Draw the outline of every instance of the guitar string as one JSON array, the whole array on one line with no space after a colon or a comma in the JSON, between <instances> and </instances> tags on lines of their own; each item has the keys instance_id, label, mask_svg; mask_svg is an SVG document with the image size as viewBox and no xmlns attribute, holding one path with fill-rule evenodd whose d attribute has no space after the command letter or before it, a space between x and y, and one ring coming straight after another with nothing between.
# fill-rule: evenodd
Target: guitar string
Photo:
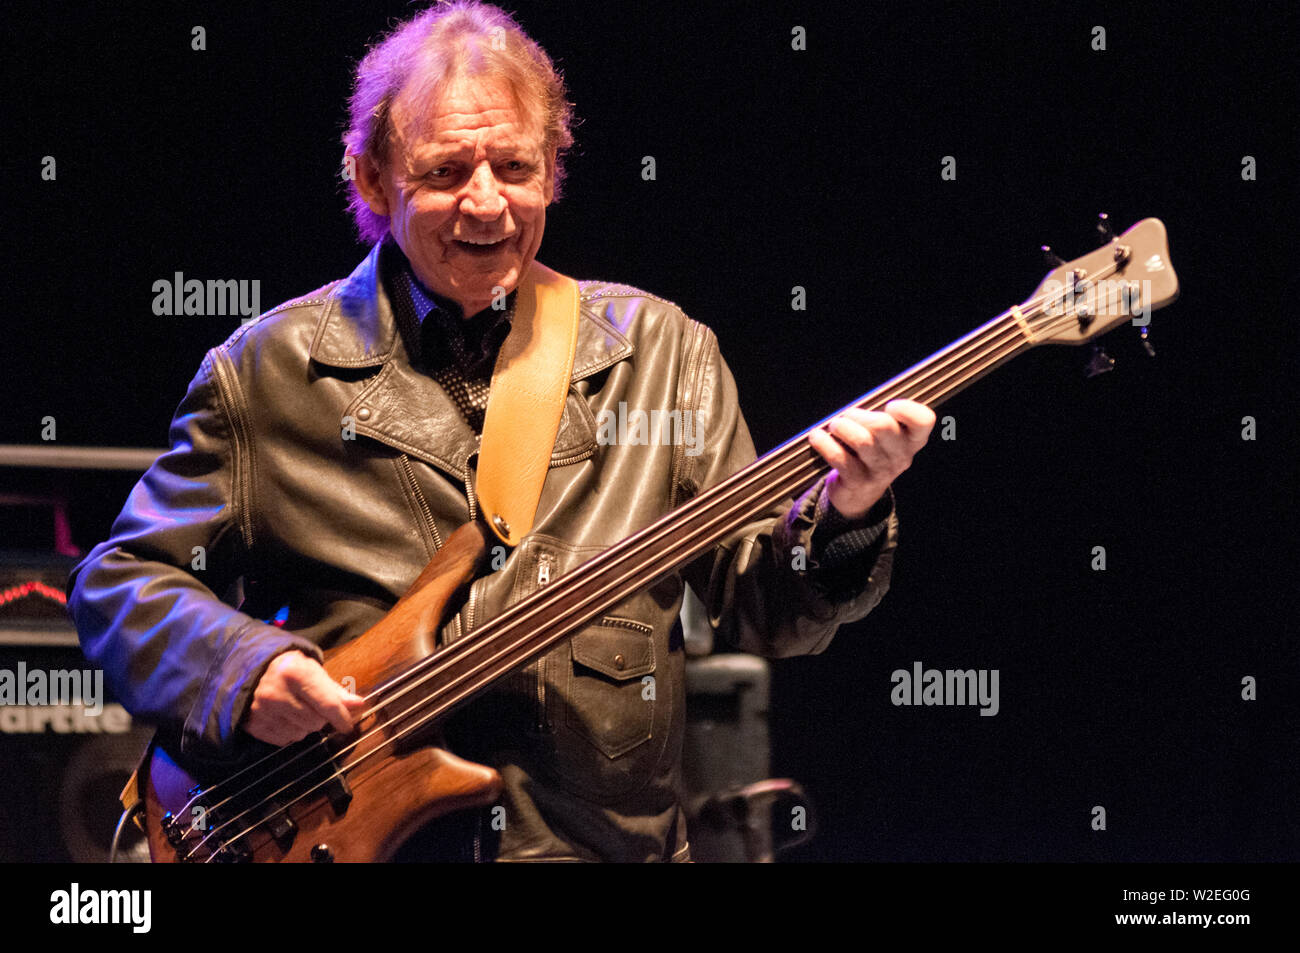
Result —
<instances>
[{"instance_id":1,"label":"guitar string","mask_svg":"<svg viewBox=\"0 0 1300 953\"><path fill-rule=\"evenodd\" d=\"M341 769L337 769L333 776L320 782L313 788L300 794L287 804L279 808L276 813L283 811L342 773L353 769L388 744L421 727L427 722L440 716L444 711L458 703L466 694L473 694L480 686L471 684L469 688L454 697L445 699L442 705L438 706L431 712L427 712L413 724L409 725L392 738L366 753L361 757L345 764ZM427 706L430 701L436 701L439 694L446 695L449 689L453 688L458 684L462 684L476 675L486 666L491 666L529 642L536 640L536 633L526 636L490 659L480 664L477 669L460 676L458 680L431 696L420 700L410 708L391 718L382 725L370 729L358 742L372 735L377 731L398 723L423 707ZM592 602L608 598L611 592L617 592L620 586L627 587L629 577L634 579L639 573L643 573L646 567L654 564L655 560L651 558L649 562L600 589L585 599L586 605L581 602L573 604L557 623L554 619L552 624L566 625L565 618L577 614L581 616L590 611L590 606ZM795 481L800 484L806 479L815 478L819 472L823 472L830 467L820 460L814 461L806 461L787 477L787 481ZM995 362L1008 356L1005 346L1006 342L999 342L991 347L986 347L993 352L991 361ZM298 781L309 780L310 775L313 771L284 786L278 791L266 798L255 807L268 802ZM708 525L712 526L720 522L725 523L733 514L734 506L719 517L715 517ZM940 379L937 383L937 393L942 393L952 375L949 374ZM225 842L227 845L245 836L258 825L254 825ZM635 591L644 587L644 580L636 580L628 591ZM923 401L930 399L924 395L928 388L918 393L917 398ZM741 501L743 505L752 508L758 508L753 506L753 500L748 499ZM783 491L779 493L769 489L768 494L783 497L788 494ZM606 605L617 602L621 595L615 594L612 600L604 603ZM550 607L539 604L532 614ZM926 376L933 376L934 368L926 368ZM231 820L232 824L249 811L246 811ZM702 549L707 548L709 542L697 543ZM318 766L314 771L328 766L328 761ZM519 664L513 661L508 666L507 671ZM718 538L724 537L728 530L724 529ZM626 555L630 558L635 551L629 551ZM1072 315L1063 315L1063 319L1068 320ZM1014 334L1012 339L1017 341L1017 348L1020 344ZM338 757L347 752L341 752L333 757ZM979 363L967 361L967 365ZM489 681L496 680L494 674ZM976 344L976 341L971 341L970 344ZM761 498L761 490L757 497ZM1014 348L1008 353L1014 353ZM990 329L994 322L990 322ZM933 382L930 387L936 386ZM987 361L984 366L989 366ZM596 612L601 611L597 607ZM355 747L355 743L349 747ZM263 823L265 819L257 823Z\"/></svg>"},{"instance_id":2,"label":"guitar string","mask_svg":"<svg viewBox=\"0 0 1300 953\"><path fill-rule=\"evenodd\" d=\"M365 761L388 745L417 730L430 721L440 716L445 709L459 702L460 698L475 691L473 685L455 697L445 698L442 705L427 713L359 757L337 769L331 777L322 780L312 787L278 807L276 813L284 812L303 799L341 775L358 767ZM810 478L821 470L827 469L824 464L820 467L811 461L805 461L804 465L798 468L792 478L802 481L805 477ZM264 823L264 819L252 824L238 833L222 841L222 849L255 832ZM286 785L265 799L231 820L223 828L237 822L245 815L263 804L271 801L302 778ZM626 585L626 578L617 581L603 589L597 598L608 598L612 589L616 591L611 600L616 602L620 596L617 591L620 584ZM397 723L426 704L427 700L422 700L400 715L389 720L388 725ZM205 838L190 851L190 856L204 846L209 838ZM639 579L634 585L626 587L626 591L633 592L642 587ZM217 852L209 854L205 861L211 861L219 856L220 847ZM722 522L732 514L728 512L723 514ZM514 667L514 662L505 667L506 672ZM498 661L502 654L498 654L491 662ZM519 644L530 640L527 636ZM718 538L726 534L725 528ZM558 624L563 625L563 616ZM208 837L221 832L218 830ZM580 611L587 612L589 607ZM783 496L784 492L775 495ZM574 613L570 609L569 616ZM714 523L720 522L715 518Z\"/></svg>"},{"instance_id":3,"label":"guitar string","mask_svg":"<svg viewBox=\"0 0 1300 953\"><path fill-rule=\"evenodd\" d=\"M951 364L952 358L964 351L977 350L982 346L989 350L998 349L994 351L993 361L988 363L995 363L1009 355L1003 350L1001 354L997 351L1003 349L1005 342L1000 341L996 341L991 344L981 341L979 337L981 331L987 336L990 332L994 331L995 326L1000 322L1005 323L1005 319L1009 315L1015 318L1019 321L1025 317L1023 312L1017 316L1016 311L1019 309L1012 309L1010 312L988 323L987 325L968 336L968 338L951 345L939 354L945 357L944 362L932 363L934 359L929 359L918 366L926 372L921 375L921 379L928 377L932 377L936 372L944 368L946 364ZM446 694L447 691L468 680L472 680L484 667L489 667L498 663L503 657L507 657L530 641L534 641L538 638L535 632L526 636L503 651L498 653L490 659L483 662L475 669L463 674L449 685L430 696L424 698L420 700L414 705L397 715L392 717L388 721L369 730L348 748L353 748L358 743L376 732L398 723L423 707L427 706L432 701L436 701L438 694ZM628 577L634 577L640 573L645 571L645 566L653 565L654 561L653 558L648 564L644 564L636 570L613 582L606 585L595 593L585 598L586 605L581 601L573 605L565 615L561 616L561 620L576 613L580 615L589 611L590 605L593 601L598 601L607 597L611 591L616 591L620 585L626 586ZM396 740L411 731L420 727L428 721L433 718L439 717L447 708L457 704L462 697L467 694L471 694L478 690L478 685L471 684L467 691L463 691L454 698L447 700L442 706L438 706L433 712L427 713L414 724L409 726L391 740ZM787 477L787 480L795 480L802 481L806 478L803 470L808 468L811 464L812 472L806 476L810 479L816 477L818 473L830 468L829 466L819 459L797 469L793 475ZM311 774L329 765L329 760L319 765L306 775L301 776L283 787L278 791L255 806L258 806L271 800L285 789L300 781L309 779ZM363 757L346 764L344 768L337 770L335 776L345 771L350 770L360 764L364 759L377 752L382 745L366 753ZM952 376L949 374L940 379L938 392L942 392L945 382ZM307 792L304 792L296 798L290 804L295 803L303 797L315 790L314 788ZM625 556L630 558L639 553L634 549L629 549ZM245 835L248 831L245 831L225 843L232 843ZM539 611L549 608L549 606L539 604L534 610L533 614ZM410 691L413 686L408 686L398 693L398 697ZM308 751L300 752L291 759L291 761L296 759L311 750L309 747ZM998 334L1001 335L1003 331L1008 330L1008 326L996 329ZM724 520L732 515L730 509L722 515ZM346 753L346 750L332 756L331 760L341 756ZM638 589L643 587L643 583L638 581L633 588ZM703 543L697 543L702 549L707 548L708 542ZM246 811L231 820L232 822L237 820L248 812ZM917 399L926 400L924 393L919 393ZM1101 280L1105 275L1094 276L1092 280ZM439 673L446 670L446 665L439 666ZM715 517L708 525L716 524L719 520ZM977 361L967 361L965 365L975 364L980 363ZM393 699L389 699L381 704L386 705L391 704ZM376 706L367 713L378 711L380 706ZM371 693L367 698L369 699L375 697L377 691ZM764 476L768 475L764 472L754 474L754 476ZM1067 314L1060 317L1067 320L1072 316ZM425 681L435 673L431 673L420 681ZM319 787L333 778L321 782L315 787ZM905 372L900 377L907 378L910 372ZM860 400L858 403L850 406L860 406L864 401ZM508 668L512 668L518 663L513 661ZM615 594L613 602L616 602L620 596ZM778 465L764 469L779 469ZM236 797L245 792L241 791L231 797ZM281 766L275 770L282 770L288 764ZM745 503L752 505L752 501L746 499ZM1012 339L1018 342L1018 338L1013 334ZM775 494L783 497L788 494L783 493ZM723 497L719 497L716 501L709 502L720 502ZM725 529L719 537L724 536L727 531ZM1031 314L1035 321L1038 320L1037 316ZM889 385L885 385L881 390L887 389ZM1113 265L1110 270L1112 273L1115 268ZM884 398L884 402L888 402L889 398ZM612 602L605 602L605 605L612 604ZM526 621L526 616L519 621ZM786 463L786 460L781 460L780 463ZM1015 348L1013 348L1010 353L1014 353ZM594 611L599 612L599 607ZM813 429L821 425L815 425ZM495 674L491 680L495 680ZM400 675L397 681L401 681ZM557 598L562 599L563 595ZM799 439L795 437L795 442ZM989 366L987 362L985 366ZM774 455L778 452L774 451ZM457 660L449 660L453 662ZM502 633L497 633L498 636ZM440 662L444 660L439 659Z\"/></svg>"},{"instance_id":4,"label":"guitar string","mask_svg":"<svg viewBox=\"0 0 1300 953\"><path fill-rule=\"evenodd\" d=\"M1005 323L1005 315L988 323L987 325L968 336L969 337L950 346L940 353L945 359L941 362L935 362L931 359L924 362L919 366L924 370L924 374L920 375L922 379L933 376L938 371L951 364L954 357L964 352L968 352L972 350L977 350L982 346L987 350L994 348L1000 348L1005 342L996 339L992 344L980 338L980 333L983 332L983 337L987 338L990 333L996 333L1000 335L1003 330L1010 329ZM383 724L371 729L364 735L359 738L345 750L334 754L330 760L334 758L340 757L345 754L363 740L372 735L375 731L382 730L396 723L409 716L422 707L428 704L429 698L422 699L406 710L391 718ZM500 652L492 658L480 664L477 669L464 674L460 678L461 682L477 674L483 667L492 665L498 663L503 654L508 655L527 642L535 638L535 636L528 636L513 645L507 648L504 653ZM254 807L259 807L263 804L282 793L285 789L292 786L302 780L308 779L310 775L323 768L328 766L329 759L307 773L283 786L278 790L258 804ZM620 579L611 584L606 585L603 590L598 590L594 596L588 596L587 600L588 606L593 599L598 599L604 596L612 589L616 589L618 585L625 583L625 579ZM578 602L566 615L572 615L574 611L583 612L587 611L587 607L583 606L582 602ZM426 716L414 725L410 726L400 734L406 734L411 730L422 725L431 716ZM813 477L819 470L830 469L823 463L819 463L815 462L813 465ZM310 747L306 750L300 752L291 758L290 762L294 761L311 751ZM237 798L248 790L247 788L243 791L239 792L222 802L223 805L233 798ZM344 770L349 770L360 763L360 759L348 764ZM245 815L249 812L247 810L231 819L232 823ZM996 353L994 360L999 360L1007 355L1004 353ZM549 605L538 605L536 611L548 609ZM765 472L759 472L752 475L754 477L763 477L767 475ZM625 556L630 557L637 555L635 550L630 550ZM792 479L802 480L804 475L800 472ZM221 829L229 825L229 823L223 825L218 830L213 832L214 835L220 832ZM408 685L400 694L404 694L412 688ZM443 709L439 708L432 717L435 717L441 713ZM889 386L888 383L885 387L878 389L878 391L887 391ZM276 771L283 770L288 764L282 764ZM909 372L899 376L905 379L909 377ZM441 665L439 671L445 671L446 665ZM1001 328L996 327L1000 321L1005 325ZM895 379L894 383L896 387L900 383L899 379ZM717 503L723 498L718 496L717 500L709 501ZM765 468L768 469L779 469L779 466ZM450 703L453 704L461 697L459 696ZM310 791L295 799L294 803ZM730 512L722 514L725 517L730 516ZM372 692L369 697L374 697L377 692ZM242 833L232 840L232 842L242 836ZM790 461L782 460L778 463L787 463ZM860 401L855 406L860 406L864 401ZM204 794L210 795L213 792L210 790ZM717 523L716 517L710 524ZM1015 308L1009 314L1015 315ZM391 704L391 700L384 702L384 704ZM431 675L425 677L422 681L427 680ZM456 683L454 681L450 687L454 687ZM374 753L379 749L375 749L369 753ZM615 596L613 601L617 601L618 596ZM327 783L329 779L320 783L322 784ZM979 363L967 361L966 364L975 363ZM477 689L472 687L470 693ZM265 776L260 780L266 781ZM1013 340L1017 339L1013 333ZM459 659L452 659L453 663ZM704 547L706 548L708 544L705 542ZM886 402L890 398L884 398ZM325 740L321 738L321 744ZM946 374L945 378L951 376ZM775 494L783 496L786 494ZM726 535L724 531L721 535ZM204 838L205 841L210 838ZM322 786L318 784L317 787Z\"/></svg>"},{"instance_id":5,"label":"guitar string","mask_svg":"<svg viewBox=\"0 0 1300 953\"><path fill-rule=\"evenodd\" d=\"M929 377L949 369L954 359L969 351L1002 344L1000 340L992 342L986 340L987 336L995 331L1000 335L1009 325L994 329L997 323L1006 319L1003 315L952 345L869 394L851 406L861 407L870 398L875 397L878 403L882 401L881 395L888 387L919 386ZM751 480L764 479L808 451L802 438L823 424L817 424L805 432L768 454L766 459L770 463L761 469L756 468L752 474L741 472L738 476L744 475ZM383 692L395 689L404 681L408 681L430 665L456 662L464 655L476 650L476 644L466 646L461 654L453 658L446 652L427 658L373 691L367 698L373 698ZM620 546L610 548L580 567L582 571L589 570L593 574L601 569L604 564L633 554L634 550L629 546L626 553L619 553ZM416 681L384 697L382 701L364 713L361 717L374 713L381 707L391 705L393 701L427 681L427 677ZM735 487L726 487L725 483L714 489L730 491L740 487L741 483L737 482ZM658 543L658 539L647 537L641 544ZM504 612L497 620L503 625L509 619ZM447 667L441 664L438 671L430 672L430 676L440 674ZM664 526L659 535L666 535L670 530ZM642 533L649 533L656 528L653 524ZM624 542L624 546L636 540L635 536ZM946 358L941 362L934 359L940 356ZM915 373L919 369L924 370L924 374ZM673 515L683 515L681 509ZM977 337L983 331L985 338ZM886 402L891 398L885 397L882 402ZM1014 315L1015 309L1007 314ZM832 417L843 411L837 411Z\"/></svg>"},{"instance_id":6,"label":"guitar string","mask_svg":"<svg viewBox=\"0 0 1300 953\"><path fill-rule=\"evenodd\" d=\"M334 778L358 766L372 755L376 753L388 744L421 727L427 722L440 716L446 707L456 704L459 699L450 699L441 707L419 719L416 723L408 726L393 737L342 768L335 771ZM791 478L799 482L813 478L819 471L823 472L830 468L823 462L819 464L809 460L804 463ZM319 783L311 789L301 793L291 801L277 809L276 813L282 812L312 793L317 789L333 779L329 778ZM223 848L254 831L263 822L258 822L223 843ZM611 589L616 590L619 584L625 584L627 580L627 576L614 584L606 587L602 592L598 593L597 598L605 598ZM643 587L644 580L639 580L626 590L632 592ZM616 594L606 605L617 601L620 596ZM389 724L395 723L408 713L391 720ZM944 388L941 384L935 394L942 394ZM732 514L728 512L723 514L723 521ZM581 613L589 611L588 607L577 610ZM509 671L516 663L512 663L505 669ZM930 399L921 394L919 399L926 400ZM207 860L213 860L216 854L208 856ZM636 571L626 575L636 577ZM707 548L708 542L701 544L703 548ZM726 534L725 528L718 538ZM528 640L527 638L518 643L521 645ZM471 688L471 694L475 689Z\"/></svg>"},{"instance_id":7,"label":"guitar string","mask_svg":"<svg viewBox=\"0 0 1300 953\"><path fill-rule=\"evenodd\" d=\"M365 698L369 701L375 699L383 693L394 689L418 675L432 663L436 663L438 667L424 678L407 686L393 695L384 697L358 716L358 720L362 720L384 707L388 706L431 676L435 676L445 670L448 665L457 661L471 650L471 644L461 643L462 653L454 654L447 652L433 655L412 666L406 671L372 690ZM993 327L1014 313L1014 309L997 318L924 361L916 367L925 366L926 375L931 375L947 368L955 359L988 343L979 336L980 332L990 332ZM769 453L764 461L765 465L748 474L740 473L736 476L746 476L752 479L766 479L769 472L778 469L789 462L790 452L807 432L793 438L784 445ZM182 810L189 809L200 796L211 796L224 786L237 781L240 776L253 770L278 755L283 755L286 749L281 748L262 757L191 800ZM300 750L274 770L281 770L311 752L313 748L326 743L323 737L314 745ZM912 370L903 372L896 380L908 377ZM1031 307L1036 303L1031 300L1021 307ZM863 397L856 404L851 406L859 406L867 398ZM215 809L225 805L224 801L211 808ZM238 797L246 791L240 791L230 797ZM498 616L498 621L503 624L507 619ZM889 386L890 382L876 390L883 390ZM483 639L475 639L473 644L477 645ZM816 429L819 425L812 426L809 431ZM701 498L697 498L697 502L706 502ZM936 361L940 357L944 357L944 361ZM265 781L265 775L257 780ZM594 558L589 565L596 563ZM403 712L400 718L408 712ZM999 333L1004 329L998 328Z\"/></svg>"},{"instance_id":8,"label":"guitar string","mask_svg":"<svg viewBox=\"0 0 1300 953\"><path fill-rule=\"evenodd\" d=\"M765 493L779 499L789 495L786 491L788 484L795 484L795 488L802 485L804 480L816 476L818 471L830 470L830 466L805 445L794 447L800 453L784 461L788 467L796 467L792 472L783 474L764 474L764 484L757 494L752 494L746 503L756 509L755 501ZM594 592L571 604L559 618L562 626L568 616L575 614L586 616L590 611L590 602L601 601L608 605L618 601L618 596L611 601L607 600L608 593L625 585L630 577L646 574L657 559L653 557L631 572L608 583ZM551 641L532 633L506 647L491 658L480 663L477 668L456 677L460 682L471 678L484 668L494 665L504 658L516 653L531 641ZM502 623L498 628L504 628L507 621L513 624L529 622L531 616L549 613L555 603L563 603L566 594L560 593L548 601L540 600L528 605L518 604L523 613L519 618L507 620L503 616L498 617ZM580 590L584 583L589 584L593 580L580 578L585 574L599 584L601 573L605 572L606 567L596 565L597 561L593 560L576 569L568 578L568 588ZM650 536L640 542L638 547L629 547L628 552L619 554L618 561L628 561L649 546L657 545L660 539ZM700 543L698 537L707 536L711 529L706 532L697 532L694 541L689 535L685 542L688 548L706 547L712 543ZM419 701L420 706L436 700L436 694L444 694L457 684L453 682ZM650 576L636 581L632 588L637 590L654 581ZM1000 352L995 355L995 359L1005 358L1009 352L1005 348L1006 341L998 341ZM389 720L391 724L411 714L417 708L409 708ZM939 381L939 391L943 390L951 378L950 373ZM886 403L893 397L877 394L876 400L878 404ZM498 642L504 632L496 631L486 638ZM780 488L775 488L771 485L776 478L784 481ZM711 527L718 522L719 517L715 516L704 526ZM911 380L898 382L899 387L915 384ZM719 496L715 502L719 506L726 500L726 496ZM731 517L731 509L722 514L724 519ZM676 564L681 561L678 554L671 561ZM401 694L408 692L414 686L407 686ZM658 535L670 535L666 529ZM934 376L931 368L926 376ZM805 472L811 464L813 472ZM607 550L605 555L612 555L612 550ZM447 669L445 665L436 675ZM392 704L390 699L384 704Z\"/></svg>"},{"instance_id":9,"label":"guitar string","mask_svg":"<svg viewBox=\"0 0 1300 953\"><path fill-rule=\"evenodd\" d=\"M1009 317L1021 329L1025 328L1025 314L1016 312L1027 308L1032 318L1051 297L1046 295L1029 300L997 317L887 382L849 406L860 407L870 399L881 405L892 398L882 396L887 389L918 386L940 372L950 370L954 360L963 358L982 347L992 347L1002 342L985 340L991 334L1001 335L1010 328ZM363 718L388 705L467 655L477 651L481 638L431 655L374 689L366 696L368 701L383 692L396 691L358 716ZM772 451L750 468L739 472L710 491L719 500L748 482L764 480L809 451L804 437L847 409L843 408ZM656 523L625 541L602 552L575 571L602 572L605 564L633 554L633 542L646 535L637 545L653 544L660 540L651 536L660 524ZM700 496L672 513L687 518L692 503L698 503L697 509L707 509L715 500ZM1121 263L1113 261L1087 280L1102 281L1116 271ZM510 612L525 611L523 603L505 610L495 621L499 629L512 618ZM424 677L398 690L399 685L409 681L429 667L437 667ZM659 530L660 537L673 531L663 525ZM1013 356L1014 352L1002 355L993 362ZM1062 301L1067 292L1059 292Z\"/></svg>"},{"instance_id":10,"label":"guitar string","mask_svg":"<svg viewBox=\"0 0 1300 953\"><path fill-rule=\"evenodd\" d=\"M403 718L407 717L413 712L417 710L423 705L428 704L426 703L430 700L426 698L427 699L423 699L415 705L391 719L390 721L378 727L380 729L387 727L388 725L395 724ZM616 582L615 584L606 586L604 591L599 590L594 597L588 597L588 602L590 602L591 598L599 598L603 597L606 592L611 589L616 588L617 584ZM528 636L515 645L506 650L506 655L513 651L518 647L535 637ZM479 668L480 670L486 665L491 665L496 663L501 657L501 653L498 653L498 655L484 663L480 664ZM970 345L978 345L979 343L977 336L972 335L972 339L964 343L967 345L964 350L970 350ZM461 681L465 681L464 680L478 673L472 671L461 676ZM583 607L581 602L577 604L578 610L583 612L587 611L587 607ZM932 375L935 369L931 367L927 367L926 370L927 375ZM948 351L956 353L959 353L961 349L959 348L955 348L949 347ZM428 716L417 723L417 726L425 721L427 721L429 716ZM1023 316L1016 314L1017 320L1022 320ZM306 752L300 752L292 761ZM441 709L440 709L434 713L434 716L441 713ZM290 784L285 786L286 787L292 786L292 784L297 782L290 782ZM823 466L817 468L823 470L827 468ZM990 322L990 326L991 328L995 322ZM859 400L858 407L864 402L860 401ZM633 553L629 551L628 556L633 555ZM409 686L403 693L410 690ZM475 690L472 686L470 690L471 692ZM1013 308L1012 314L1015 315L1015 311ZM283 769L284 765L283 764L279 770ZM951 359L951 353L947 356ZM617 602L617 596L613 599ZM283 787L279 790L283 791L285 788ZM277 791L276 794L278 795L281 791ZM351 767L355 766L355 762L353 765L348 766ZM539 609L546 608L539 606ZM321 765L322 768L328 765ZM926 362L924 363L928 364L931 362ZM908 375L902 375L905 377ZM376 693L372 693L372 696ZM318 770L317 768L312 770ZM272 795L273 798L276 795ZM599 609L594 611L599 611ZM445 665L443 668L445 669Z\"/></svg>"}]
</instances>

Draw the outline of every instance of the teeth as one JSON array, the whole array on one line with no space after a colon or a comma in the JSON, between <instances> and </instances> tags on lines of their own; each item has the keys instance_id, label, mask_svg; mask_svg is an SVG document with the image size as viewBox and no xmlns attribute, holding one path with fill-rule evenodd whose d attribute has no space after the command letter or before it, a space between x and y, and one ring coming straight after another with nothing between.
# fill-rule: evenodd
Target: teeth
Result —
<instances>
[{"instance_id":1,"label":"teeth","mask_svg":"<svg viewBox=\"0 0 1300 953\"><path fill-rule=\"evenodd\" d=\"M457 239L457 240L467 244L480 245L489 245L496 244L504 239L486 239L482 240L466 239Z\"/></svg>"}]
</instances>

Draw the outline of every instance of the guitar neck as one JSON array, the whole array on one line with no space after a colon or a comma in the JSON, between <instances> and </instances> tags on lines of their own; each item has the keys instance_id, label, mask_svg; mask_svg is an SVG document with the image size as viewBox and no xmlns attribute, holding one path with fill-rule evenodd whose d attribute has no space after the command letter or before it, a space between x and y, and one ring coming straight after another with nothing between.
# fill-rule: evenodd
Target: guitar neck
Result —
<instances>
[{"instance_id":1,"label":"guitar neck","mask_svg":"<svg viewBox=\"0 0 1300 953\"><path fill-rule=\"evenodd\" d=\"M616 604L660 580L829 472L829 464L807 443L806 434L830 420L835 413L668 514L511 607L479 629L476 635L439 651L396 680L409 682L399 692L418 691L420 721L436 718L490 686L494 681L543 653ZM935 407L1034 344L1019 309L1012 308L845 407L878 411L895 398L908 398Z\"/></svg>"},{"instance_id":2,"label":"guitar neck","mask_svg":"<svg viewBox=\"0 0 1300 953\"><path fill-rule=\"evenodd\" d=\"M434 748L422 760L402 762L401 774L383 774L391 758L372 759L570 636L611 607L648 588L750 524L782 510L791 498L831 470L806 437L829 417L488 621L473 635L409 664L413 654L440 622L446 606L483 569L490 531L481 520L460 526L381 621L327 659L331 677L354 672L362 676L374 721L351 740L320 735L262 757L205 791L159 747L150 761L147 795L151 855L210 861L245 857L252 832L261 832L263 853L269 860L290 857L283 842L289 808L309 798L331 801L341 837L349 816L358 826L346 835L385 844L422 809L432 815L435 795L446 808L487 804L498 797L502 778L493 769L464 762ZM892 399L907 398L936 407L1016 355L1042 343L1080 344L1129 321L1146 331L1146 314L1175 300L1179 291L1162 222L1151 217L1073 262L1060 262L1030 299L978 328L842 409L882 410ZM344 805L355 796L343 778L367 761L379 767L362 779L410 779L412 767L429 767L438 780L410 799L394 797L381 784L359 789L350 815ZM172 817L188 818L199 797L220 796L214 807L238 811L214 829L193 838ZM327 843L300 835L297 859L316 859ZM368 818L382 812L388 806L387 826L374 827ZM310 806L300 818L323 816Z\"/></svg>"}]
</instances>

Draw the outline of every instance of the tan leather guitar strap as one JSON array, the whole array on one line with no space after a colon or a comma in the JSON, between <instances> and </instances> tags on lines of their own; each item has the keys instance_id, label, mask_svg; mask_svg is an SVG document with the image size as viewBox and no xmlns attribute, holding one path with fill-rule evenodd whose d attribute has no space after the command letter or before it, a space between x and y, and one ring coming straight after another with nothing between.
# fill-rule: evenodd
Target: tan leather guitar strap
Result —
<instances>
[{"instance_id":1,"label":"tan leather guitar strap","mask_svg":"<svg viewBox=\"0 0 1300 953\"><path fill-rule=\"evenodd\" d=\"M492 378L478 459L476 491L484 519L500 539L513 548L531 530L560 425L572 375L579 320L579 292L577 282L533 261L519 285L511 331L501 347Z\"/></svg>"}]
</instances>

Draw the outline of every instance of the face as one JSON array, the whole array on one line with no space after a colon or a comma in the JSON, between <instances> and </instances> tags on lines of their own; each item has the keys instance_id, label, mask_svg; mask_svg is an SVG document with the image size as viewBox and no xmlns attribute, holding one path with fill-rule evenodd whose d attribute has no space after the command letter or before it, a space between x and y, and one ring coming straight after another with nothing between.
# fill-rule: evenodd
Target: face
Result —
<instances>
[{"instance_id":1,"label":"face","mask_svg":"<svg viewBox=\"0 0 1300 953\"><path fill-rule=\"evenodd\" d=\"M498 287L512 292L538 251L544 230L545 212L554 195L554 153L544 150L541 124L520 111L505 81L488 77L461 77L452 82L430 109L420 115L402 95L395 101L388 163L383 169L364 161L358 164L358 185L372 210L389 217L391 233L423 284L434 292L458 302L467 318L491 305Z\"/></svg>"}]
</instances>

